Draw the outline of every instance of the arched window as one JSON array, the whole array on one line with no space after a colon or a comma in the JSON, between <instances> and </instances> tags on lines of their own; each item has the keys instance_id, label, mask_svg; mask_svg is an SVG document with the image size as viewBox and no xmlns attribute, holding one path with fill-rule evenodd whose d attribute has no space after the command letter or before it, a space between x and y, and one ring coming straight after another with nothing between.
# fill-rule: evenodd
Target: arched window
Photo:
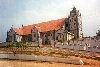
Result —
<instances>
[{"instance_id":1,"label":"arched window","mask_svg":"<svg viewBox=\"0 0 100 67\"><path fill-rule=\"evenodd\" d=\"M58 36L57 35L56 40L58 40Z\"/></svg>"}]
</instances>

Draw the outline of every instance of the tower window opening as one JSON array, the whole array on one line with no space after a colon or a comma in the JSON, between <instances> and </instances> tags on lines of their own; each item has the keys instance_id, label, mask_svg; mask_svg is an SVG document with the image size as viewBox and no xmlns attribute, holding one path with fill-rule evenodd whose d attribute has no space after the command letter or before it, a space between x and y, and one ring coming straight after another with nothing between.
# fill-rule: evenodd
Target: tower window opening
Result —
<instances>
[{"instance_id":1,"label":"tower window opening","mask_svg":"<svg viewBox=\"0 0 100 67\"><path fill-rule=\"evenodd\" d=\"M66 27L68 27L68 24L66 24Z\"/></svg>"},{"instance_id":2,"label":"tower window opening","mask_svg":"<svg viewBox=\"0 0 100 67\"><path fill-rule=\"evenodd\" d=\"M73 20L76 21L76 19Z\"/></svg>"},{"instance_id":3,"label":"tower window opening","mask_svg":"<svg viewBox=\"0 0 100 67\"><path fill-rule=\"evenodd\" d=\"M74 24L75 26L75 23Z\"/></svg>"},{"instance_id":4,"label":"tower window opening","mask_svg":"<svg viewBox=\"0 0 100 67\"><path fill-rule=\"evenodd\" d=\"M71 18L70 21L71 23Z\"/></svg>"}]
</instances>

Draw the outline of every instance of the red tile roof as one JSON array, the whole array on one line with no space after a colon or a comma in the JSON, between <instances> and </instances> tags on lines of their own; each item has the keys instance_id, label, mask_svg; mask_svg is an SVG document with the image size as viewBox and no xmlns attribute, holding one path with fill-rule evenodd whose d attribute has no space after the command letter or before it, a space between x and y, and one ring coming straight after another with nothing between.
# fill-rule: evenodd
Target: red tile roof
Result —
<instances>
[{"instance_id":1,"label":"red tile roof","mask_svg":"<svg viewBox=\"0 0 100 67\"><path fill-rule=\"evenodd\" d=\"M23 35L23 33L22 29L16 28L11 28L17 33L15 34L22 35Z\"/></svg>"},{"instance_id":2,"label":"red tile roof","mask_svg":"<svg viewBox=\"0 0 100 67\"><path fill-rule=\"evenodd\" d=\"M22 35L26 35L31 34L31 30L34 29L34 25L27 25L29 26L24 26L21 28L13 28L13 30L17 33L15 34Z\"/></svg>"},{"instance_id":3,"label":"red tile roof","mask_svg":"<svg viewBox=\"0 0 100 67\"><path fill-rule=\"evenodd\" d=\"M36 27L39 31L40 32L45 32L55 30L59 30L64 24L66 20L66 18L61 18L63 19L53 20L46 22L36 24L25 26L24 26L21 28L13 28L14 31L16 31L16 34L21 35L26 35L31 34L31 30L35 28L36 25Z\"/></svg>"},{"instance_id":4,"label":"red tile roof","mask_svg":"<svg viewBox=\"0 0 100 67\"><path fill-rule=\"evenodd\" d=\"M35 28L35 26L33 25L27 25L29 26L24 26L22 27L23 33L23 35L26 35L31 34L31 30Z\"/></svg>"},{"instance_id":5,"label":"red tile roof","mask_svg":"<svg viewBox=\"0 0 100 67\"><path fill-rule=\"evenodd\" d=\"M63 26L66 20L66 18L61 18L63 19L53 20L50 21L37 24L36 25L37 29L38 27L39 32L45 32L49 31L56 30L60 29L62 26L62 24Z\"/></svg>"}]
</instances>

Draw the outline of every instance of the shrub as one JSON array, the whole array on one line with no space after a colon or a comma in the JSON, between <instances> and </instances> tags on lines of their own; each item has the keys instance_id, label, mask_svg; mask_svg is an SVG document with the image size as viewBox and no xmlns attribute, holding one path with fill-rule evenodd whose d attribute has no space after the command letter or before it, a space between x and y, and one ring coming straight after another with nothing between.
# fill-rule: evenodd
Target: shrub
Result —
<instances>
[{"instance_id":1,"label":"shrub","mask_svg":"<svg viewBox=\"0 0 100 67\"><path fill-rule=\"evenodd\" d=\"M65 40L59 40L57 41L63 43Z\"/></svg>"},{"instance_id":2,"label":"shrub","mask_svg":"<svg viewBox=\"0 0 100 67\"><path fill-rule=\"evenodd\" d=\"M22 47L20 42L16 42L16 47L19 47L17 48Z\"/></svg>"},{"instance_id":3,"label":"shrub","mask_svg":"<svg viewBox=\"0 0 100 67\"><path fill-rule=\"evenodd\" d=\"M12 44L14 43L7 42L7 43L6 47L9 48L14 46L16 46Z\"/></svg>"}]
</instances>

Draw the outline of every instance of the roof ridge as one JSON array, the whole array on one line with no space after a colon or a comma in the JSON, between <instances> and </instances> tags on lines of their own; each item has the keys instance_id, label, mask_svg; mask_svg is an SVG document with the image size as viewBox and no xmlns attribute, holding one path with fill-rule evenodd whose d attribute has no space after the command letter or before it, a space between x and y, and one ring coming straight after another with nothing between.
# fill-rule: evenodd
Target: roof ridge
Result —
<instances>
[{"instance_id":1,"label":"roof ridge","mask_svg":"<svg viewBox=\"0 0 100 67\"><path fill-rule=\"evenodd\" d=\"M55 21L63 19L68 19L66 18L60 18L58 19L52 20L44 21L39 23L35 23L37 24L35 25L43 23L48 23L52 21Z\"/></svg>"}]
</instances>

